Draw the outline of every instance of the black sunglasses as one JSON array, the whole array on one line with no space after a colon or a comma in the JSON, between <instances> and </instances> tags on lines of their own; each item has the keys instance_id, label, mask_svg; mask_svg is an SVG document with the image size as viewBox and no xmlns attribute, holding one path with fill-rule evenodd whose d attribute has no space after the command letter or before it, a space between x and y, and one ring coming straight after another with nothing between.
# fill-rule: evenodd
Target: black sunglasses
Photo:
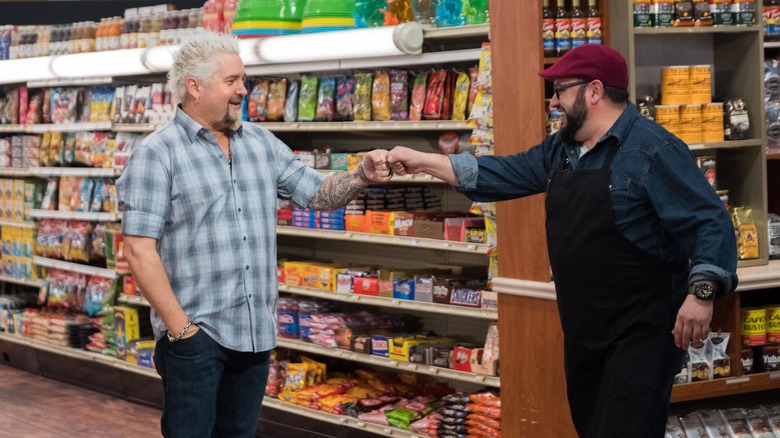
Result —
<instances>
[{"instance_id":1,"label":"black sunglasses","mask_svg":"<svg viewBox=\"0 0 780 438\"><path fill-rule=\"evenodd\" d=\"M579 81L561 84L557 84L553 85L553 89L555 93L556 98L560 100L560 94L567 89L572 87L589 83L591 81L581 80Z\"/></svg>"}]
</instances>

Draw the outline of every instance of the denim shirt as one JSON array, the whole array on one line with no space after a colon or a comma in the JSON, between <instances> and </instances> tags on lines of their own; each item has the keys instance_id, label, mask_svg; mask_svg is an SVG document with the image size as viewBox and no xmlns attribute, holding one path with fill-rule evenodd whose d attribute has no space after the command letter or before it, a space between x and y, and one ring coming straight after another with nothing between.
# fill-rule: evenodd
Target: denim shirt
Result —
<instances>
[{"instance_id":1,"label":"denim shirt","mask_svg":"<svg viewBox=\"0 0 780 438\"><path fill-rule=\"evenodd\" d=\"M580 143L565 144L557 133L527 151L509 156L489 156L475 157L469 154L449 155L459 186L458 190L474 201L491 202L517 198L545 192L553 174L561 165L564 152L575 169L595 169L601 167L610 147L620 147L611 167L610 193L616 225L628 240L644 251L674 266L690 266L688 284L705 279L720 282L719 295L728 294L736 288L738 281L736 274L737 258L736 240L731 219L719 198L698 167L687 145L657 124L639 115L636 106L630 102L615 123L593 148L580 157Z\"/></svg>"}]
</instances>

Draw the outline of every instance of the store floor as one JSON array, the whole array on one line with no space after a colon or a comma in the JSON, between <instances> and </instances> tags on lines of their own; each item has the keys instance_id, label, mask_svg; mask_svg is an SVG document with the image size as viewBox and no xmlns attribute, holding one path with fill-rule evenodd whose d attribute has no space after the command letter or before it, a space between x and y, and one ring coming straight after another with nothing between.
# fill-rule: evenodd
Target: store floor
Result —
<instances>
[{"instance_id":1,"label":"store floor","mask_svg":"<svg viewBox=\"0 0 780 438\"><path fill-rule=\"evenodd\" d=\"M76 386L50 379L5 365L0 365L0 438L23 437L28 438L59 438L93 436L105 436L135 438L160 436L159 427L160 410L130 402Z\"/></svg>"}]
</instances>

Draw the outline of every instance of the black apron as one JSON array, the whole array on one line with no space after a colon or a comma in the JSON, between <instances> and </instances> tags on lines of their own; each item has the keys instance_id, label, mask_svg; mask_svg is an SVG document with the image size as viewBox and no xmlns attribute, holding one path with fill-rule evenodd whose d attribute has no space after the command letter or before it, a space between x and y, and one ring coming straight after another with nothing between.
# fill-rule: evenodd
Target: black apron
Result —
<instances>
[{"instance_id":1,"label":"black apron","mask_svg":"<svg viewBox=\"0 0 780 438\"><path fill-rule=\"evenodd\" d=\"M547 219L546 223L549 253L564 336L564 356L568 398L573 421L579 436L585 438L620 438L663 437L673 378L679 368L679 350L674 345L671 332L679 303L674 298L673 290L685 272L670 266L641 250L625 238L615 224L610 191L611 164L619 147L611 141L601 146L610 149L601 169L571 170L565 155L560 169L554 173L549 184L546 201Z\"/></svg>"}]
</instances>

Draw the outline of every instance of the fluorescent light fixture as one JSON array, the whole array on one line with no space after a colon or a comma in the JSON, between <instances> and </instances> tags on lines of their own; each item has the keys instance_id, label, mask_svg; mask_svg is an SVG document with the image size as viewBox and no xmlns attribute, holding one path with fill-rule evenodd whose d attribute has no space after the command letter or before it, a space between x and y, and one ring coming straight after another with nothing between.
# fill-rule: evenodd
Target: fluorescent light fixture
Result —
<instances>
[{"instance_id":1,"label":"fluorescent light fixture","mask_svg":"<svg viewBox=\"0 0 780 438\"><path fill-rule=\"evenodd\" d=\"M148 74L149 72L143 61L143 55L145 48L96 52L57 56L51 62L51 69L56 76L73 78L78 77L137 75Z\"/></svg>"},{"instance_id":2,"label":"fluorescent light fixture","mask_svg":"<svg viewBox=\"0 0 780 438\"><path fill-rule=\"evenodd\" d=\"M368 28L262 38L254 40L246 40L253 42L252 53L242 56L248 65L288 63L380 57L399 55L416 55L422 53L423 33L422 27L416 21L395 26ZM251 47L246 42L242 49Z\"/></svg>"},{"instance_id":3,"label":"fluorescent light fixture","mask_svg":"<svg viewBox=\"0 0 780 438\"><path fill-rule=\"evenodd\" d=\"M169 45L165 46L157 46L148 48L143 56L143 62L150 72L166 72L171 69L173 62L173 56L179 49L179 45Z\"/></svg>"},{"instance_id":4,"label":"fluorescent light fixture","mask_svg":"<svg viewBox=\"0 0 780 438\"><path fill-rule=\"evenodd\" d=\"M0 61L0 84L22 83L28 81L53 79L57 77L50 68L53 57L48 56L44 57L40 57Z\"/></svg>"}]
</instances>

